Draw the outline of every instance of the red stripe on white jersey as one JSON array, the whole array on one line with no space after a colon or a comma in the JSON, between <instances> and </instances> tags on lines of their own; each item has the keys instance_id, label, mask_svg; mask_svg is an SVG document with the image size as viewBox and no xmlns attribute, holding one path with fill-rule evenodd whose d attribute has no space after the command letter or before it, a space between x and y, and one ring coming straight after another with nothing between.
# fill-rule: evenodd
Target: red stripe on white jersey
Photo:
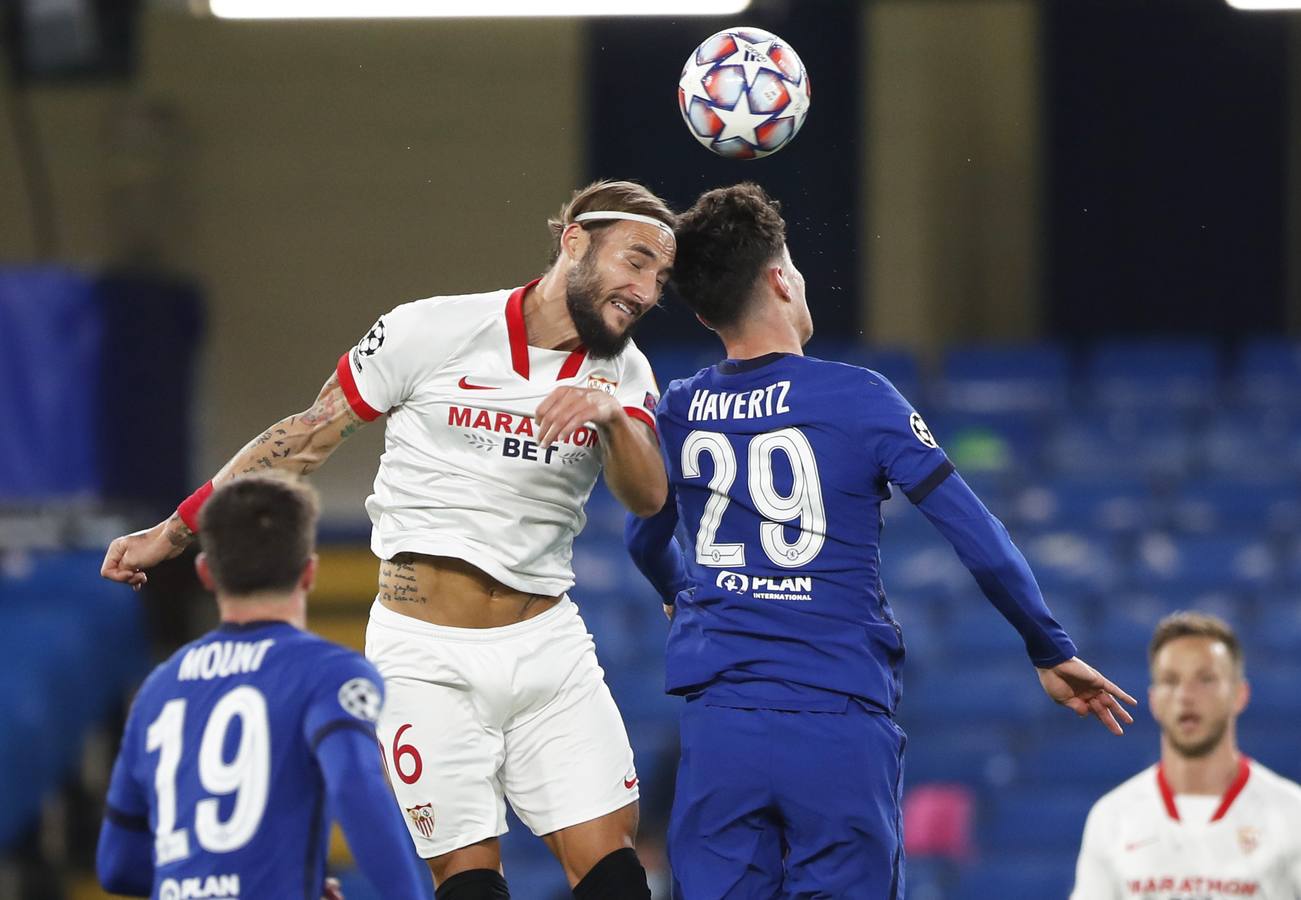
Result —
<instances>
[{"instance_id":1,"label":"red stripe on white jersey","mask_svg":"<svg viewBox=\"0 0 1301 900\"><path fill-rule=\"evenodd\" d=\"M346 352L339 358L336 368L339 383L352 410L362 419L367 422L373 421L383 414L379 411L374 409L362 398L351 370L349 358L350 352Z\"/></svg>"}]
</instances>

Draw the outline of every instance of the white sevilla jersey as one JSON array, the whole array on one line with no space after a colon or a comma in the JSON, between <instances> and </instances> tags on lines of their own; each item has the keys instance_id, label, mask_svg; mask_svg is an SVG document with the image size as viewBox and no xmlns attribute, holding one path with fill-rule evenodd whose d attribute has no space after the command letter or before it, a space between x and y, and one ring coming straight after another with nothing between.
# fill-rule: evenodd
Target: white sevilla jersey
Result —
<instances>
[{"instance_id":1,"label":"white sevilla jersey","mask_svg":"<svg viewBox=\"0 0 1301 900\"><path fill-rule=\"evenodd\" d=\"M527 286L515 290L417 300L388 312L337 365L338 379L354 411L368 422L387 412L384 453L366 508L372 522L372 551L383 560L405 551L463 559L518 591L558 596L572 586L572 541L585 524L584 506L603 464L603 451L596 430L585 426L564 442L543 449L537 441L536 408L557 386L594 387L616 396L627 413L653 428L658 392L647 358L632 344L613 360L592 360L582 347L570 352L528 346L522 305Z\"/></svg>"},{"instance_id":2,"label":"white sevilla jersey","mask_svg":"<svg viewBox=\"0 0 1301 900\"><path fill-rule=\"evenodd\" d=\"M1237 777L1218 803L1202 806L1194 819L1198 798L1172 794L1159 765L1148 768L1102 797L1093 807L1086 823L1072 900L1210 900L1250 897L1260 900L1298 900L1301 896L1301 787L1243 756Z\"/></svg>"}]
</instances>

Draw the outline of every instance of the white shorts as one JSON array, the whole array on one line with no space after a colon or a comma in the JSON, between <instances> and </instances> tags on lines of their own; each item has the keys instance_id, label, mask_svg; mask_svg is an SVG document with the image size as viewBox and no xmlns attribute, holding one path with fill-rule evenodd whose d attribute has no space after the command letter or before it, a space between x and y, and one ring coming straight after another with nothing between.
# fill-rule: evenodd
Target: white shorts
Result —
<instances>
[{"instance_id":1,"label":"white shorts","mask_svg":"<svg viewBox=\"0 0 1301 900\"><path fill-rule=\"evenodd\" d=\"M430 858L507 832L504 797L534 834L542 835L611 813L638 799L639 791L629 739L595 656L594 643L573 602L565 597L552 609L524 622L492 629L467 629L434 625L396 613L376 602L372 607L366 637L366 655L385 679L386 699L377 730L392 785L421 858Z\"/></svg>"}]
</instances>

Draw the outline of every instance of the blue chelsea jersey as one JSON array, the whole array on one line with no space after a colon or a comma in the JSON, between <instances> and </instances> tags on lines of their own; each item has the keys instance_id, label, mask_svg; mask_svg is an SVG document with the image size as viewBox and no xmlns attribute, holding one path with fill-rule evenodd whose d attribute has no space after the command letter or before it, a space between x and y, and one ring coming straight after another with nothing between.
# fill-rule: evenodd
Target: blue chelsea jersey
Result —
<instances>
[{"instance_id":1,"label":"blue chelsea jersey","mask_svg":"<svg viewBox=\"0 0 1301 900\"><path fill-rule=\"evenodd\" d=\"M153 672L141 688L132 707L108 796L108 817L121 824L152 833L155 853L154 898L320 898L330 822L323 779L313 755L316 744L337 728L354 728L371 735L383 700L381 677L361 655L283 622L224 625L183 648Z\"/></svg>"},{"instance_id":2,"label":"blue chelsea jersey","mask_svg":"<svg viewBox=\"0 0 1301 900\"><path fill-rule=\"evenodd\" d=\"M855 697L888 711L898 702L903 642L880 579L880 504L890 497L891 482L917 503L954 470L923 421L884 377L868 369L789 354L771 354L751 360L727 361L669 385L656 412L670 479L686 535L685 555L690 589L679 599L667 646L667 689L674 693L706 692L717 703L799 709L836 709Z\"/></svg>"}]
</instances>

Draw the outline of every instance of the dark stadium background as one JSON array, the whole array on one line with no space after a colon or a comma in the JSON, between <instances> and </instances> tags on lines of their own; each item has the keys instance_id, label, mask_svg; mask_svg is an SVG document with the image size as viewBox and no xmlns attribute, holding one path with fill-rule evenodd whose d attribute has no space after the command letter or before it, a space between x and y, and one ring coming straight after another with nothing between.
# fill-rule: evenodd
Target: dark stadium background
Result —
<instances>
[{"instance_id":1,"label":"dark stadium background","mask_svg":"<svg viewBox=\"0 0 1301 900\"><path fill-rule=\"evenodd\" d=\"M1255 699L1241 722L1243 750L1293 779L1301 777L1301 665L1301 17L1233 11L1220 0L760 0L737 18L231 23L192 13L188 3L19 0L0 6L0 412L0 898L99 898L90 866L108 768L131 690L148 667L213 620L184 559L163 568L139 597L97 579L106 540L157 520L261 427L307 405L339 356L381 312L411 297L521 284L546 265L546 219L575 187L597 177L637 177L681 205L706 188L753 177L786 203L792 253L807 279L818 332L809 351L878 366L912 398L964 473L1018 539L1084 656L1145 700L1145 643L1157 616L1184 606L1218 611L1242 632ZM883 570L910 647L901 719L908 731L910 898L1062 897L1068 892L1084 812L1101 793L1155 759L1158 740L1145 706L1123 740L1049 705L1011 632L924 523L896 499L888 507ZM663 876L662 838L674 767L674 702L658 694L664 624L655 599L622 556L619 512L599 487L577 553L578 599L632 733L644 787L642 854ZM812 73L813 105L803 133L776 157L746 164L715 159L690 139L675 110L674 87L687 52L715 29L738 22L766 27L792 43ZM378 427L356 436L316 478L326 505L324 568L311 623L328 636L359 647L375 579L362 510L381 443ZM665 382L717 356L708 336L671 298L645 322L641 338ZM559 868L517 824L505 843L514 896L530 900L566 896ZM349 857L338 843L332 861L346 877ZM349 897L372 896L352 877Z\"/></svg>"}]
</instances>

